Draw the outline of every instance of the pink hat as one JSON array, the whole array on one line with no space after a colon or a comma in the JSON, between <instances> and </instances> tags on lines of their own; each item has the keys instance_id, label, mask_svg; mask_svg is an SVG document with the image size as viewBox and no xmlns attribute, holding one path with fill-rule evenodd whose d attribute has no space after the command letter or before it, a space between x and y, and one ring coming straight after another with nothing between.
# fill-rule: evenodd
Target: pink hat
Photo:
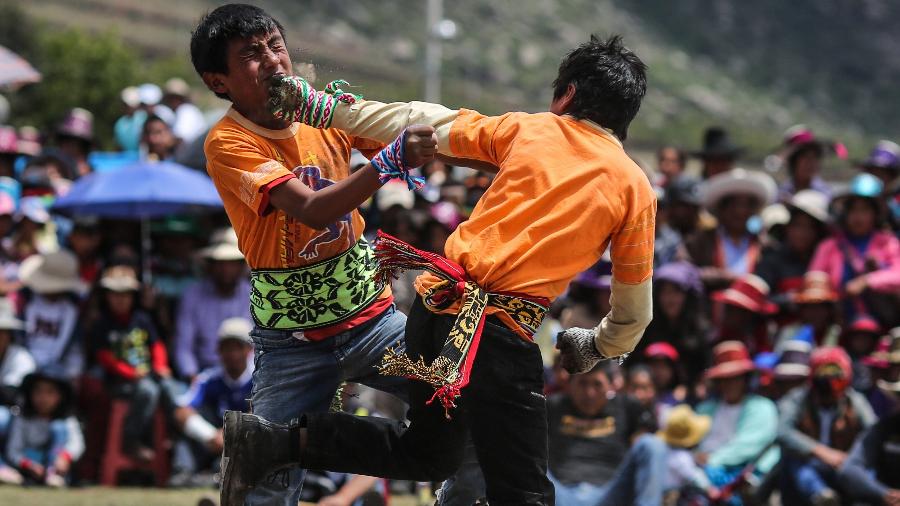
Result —
<instances>
[{"instance_id":1,"label":"pink hat","mask_svg":"<svg viewBox=\"0 0 900 506\"><path fill-rule=\"evenodd\" d=\"M93 130L93 124L94 120L93 115L90 111L82 108L75 108L70 110L57 127L57 134L77 138L88 142L92 142L94 137Z\"/></svg>"},{"instance_id":2,"label":"pink hat","mask_svg":"<svg viewBox=\"0 0 900 506\"><path fill-rule=\"evenodd\" d=\"M644 354L647 359L655 358L665 358L675 362L679 360L679 355L676 349L668 342L657 342L650 345L646 348Z\"/></svg>"},{"instance_id":3,"label":"pink hat","mask_svg":"<svg viewBox=\"0 0 900 506\"><path fill-rule=\"evenodd\" d=\"M18 137L15 128L8 126L0 126L0 154L18 154Z\"/></svg>"},{"instance_id":4,"label":"pink hat","mask_svg":"<svg viewBox=\"0 0 900 506\"><path fill-rule=\"evenodd\" d=\"M0 192L0 216L6 216L13 215L16 210L16 206L15 202L11 196L5 192Z\"/></svg>"}]
</instances>

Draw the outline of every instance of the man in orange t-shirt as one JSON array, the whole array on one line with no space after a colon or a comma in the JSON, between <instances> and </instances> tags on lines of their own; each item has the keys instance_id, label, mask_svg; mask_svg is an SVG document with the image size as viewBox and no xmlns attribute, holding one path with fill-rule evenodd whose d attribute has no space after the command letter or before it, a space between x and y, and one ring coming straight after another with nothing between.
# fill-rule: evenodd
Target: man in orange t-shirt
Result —
<instances>
[{"instance_id":1,"label":"man in orange t-shirt","mask_svg":"<svg viewBox=\"0 0 900 506\"><path fill-rule=\"evenodd\" d=\"M401 378L388 378L377 372L386 349L402 348L406 317L394 309L390 288L374 278L374 253L363 237L364 222L356 208L388 179L396 177L415 185L407 170L432 158L436 150L432 126L411 126L389 146L336 130L322 130L274 117L267 108L269 82L274 76L291 73L291 64L281 25L264 11L254 6L233 4L220 7L205 15L191 36L191 55L194 66L209 89L232 103L227 113L209 132L205 144L207 168L237 234L239 246L251 269L251 313L256 325L251 335L256 352L251 405L254 412L273 420L286 423L306 412L327 411L341 381L354 381L406 397L406 382ZM275 476L256 487L248 502L256 505L297 505L304 472L296 468L284 476ZM351 175L349 161L352 147L373 158L372 162ZM334 94L342 100L356 101L352 95Z\"/></svg>"},{"instance_id":2,"label":"man in orange t-shirt","mask_svg":"<svg viewBox=\"0 0 900 506\"><path fill-rule=\"evenodd\" d=\"M340 128L353 135L380 140L388 139L412 122L434 125L440 153L499 166L496 178L468 219L446 241L446 258L429 255L387 237L377 246L381 267L420 267L430 271L415 281L420 297L409 314L406 355L392 358L381 371L399 371L427 382L413 381L410 386L409 427L386 420L368 420L337 413L304 415L298 429L274 427L251 415L226 414L226 453L241 459L231 472L252 483L258 473L251 466L265 464L275 467L296 464L330 470L421 481L444 480L459 467L467 434L471 433L491 505L553 505L553 488L547 477L547 421L540 352L530 337L550 301L561 294L577 274L598 260L609 245L613 264L611 311L597 329L574 329L559 336L566 365L578 373L590 369L602 358L622 357L633 349L650 320L655 196L646 176L624 151L621 143L646 91L645 65L615 37L605 41L593 38L571 52L561 64L550 112L538 114L511 113L497 117L420 102L388 104L368 101L340 105L294 78L283 79L272 92L280 113L315 126ZM297 431L301 449L295 460L267 460L269 443ZM331 117L312 118L310 110L333 109ZM465 361L454 366L453 345L462 350Z\"/></svg>"}]
</instances>

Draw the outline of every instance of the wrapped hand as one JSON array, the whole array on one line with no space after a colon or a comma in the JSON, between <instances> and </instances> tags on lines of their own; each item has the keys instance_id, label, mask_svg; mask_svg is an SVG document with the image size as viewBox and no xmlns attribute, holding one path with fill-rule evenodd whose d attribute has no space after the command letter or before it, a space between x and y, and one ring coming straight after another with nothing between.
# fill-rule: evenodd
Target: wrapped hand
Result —
<instances>
[{"instance_id":1,"label":"wrapped hand","mask_svg":"<svg viewBox=\"0 0 900 506\"><path fill-rule=\"evenodd\" d=\"M298 76L289 76L284 75L273 77L269 92L269 109L276 118L288 120L292 122L300 122L316 128L328 128L331 124L334 114L335 107L341 102L352 104L361 99L361 96L345 92L340 88L350 86L346 81L340 80L333 81L327 85L324 91L318 91L306 80Z\"/></svg>"},{"instance_id":2,"label":"wrapped hand","mask_svg":"<svg viewBox=\"0 0 900 506\"><path fill-rule=\"evenodd\" d=\"M571 328L558 333L556 347L561 351L561 366L571 374L578 374L587 372L594 368L600 361L606 359L596 348L595 339L596 334L593 329Z\"/></svg>"}]
</instances>

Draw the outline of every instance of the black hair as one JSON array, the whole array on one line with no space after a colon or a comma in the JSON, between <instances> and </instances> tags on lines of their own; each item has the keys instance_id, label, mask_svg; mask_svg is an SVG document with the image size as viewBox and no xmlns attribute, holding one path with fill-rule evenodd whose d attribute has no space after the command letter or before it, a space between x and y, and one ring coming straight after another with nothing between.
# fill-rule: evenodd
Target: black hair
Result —
<instances>
[{"instance_id":1,"label":"black hair","mask_svg":"<svg viewBox=\"0 0 900 506\"><path fill-rule=\"evenodd\" d=\"M260 7L244 4L226 4L204 15L191 35L190 48L192 64L200 76L207 72L228 74L227 57L228 44L231 40L246 38L256 35L270 33L278 30L284 38L284 26ZM215 93L219 98L228 99L225 94Z\"/></svg>"},{"instance_id":2,"label":"black hair","mask_svg":"<svg viewBox=\"0 0 900 506\"><path fill-rule=\"evenodd\" d=\"M142 129L142 135L146 135L148 131L148 127L151 123L156 122L160 122L164 124L169 130L173 130L170 124L161 117L155 114L150 114L145 120Z\"/></svg>"},{"instance_id":3,"label":"black hair","mask_svg":"<svg viewBox=\"0 0 900 506\"><path fill-rule=\"evenodd\" d=\"M23 382L22 388L23 394L22 414L27 417L32 417L38 415L32 397L32 393L38 383L43 382L53 385L60 392L60 402L51 414L51 418L56 419L65 418L71 414L73 399L73 392L70 384L59 378L37 374L33 374L25 378L28 380Z\"/></svg>"},{"instance_id":4,"label":"black hair","mask_svg":"<svg viewBox=\"0 0 900 506\"><path fill-rule=\"evenodd\" d=\"M635 53L623 46L621 36L615 35L604 41L591 34L590 40L571 51L560 64L557 78L553 81L554 99L558 99L565 95L570 84L575 87L575 94L566 112L576 118L591 120L612 131L621 140L626 140L628 127L638 111L646 91L646 66Z\"/></svg>"}]
</instances>

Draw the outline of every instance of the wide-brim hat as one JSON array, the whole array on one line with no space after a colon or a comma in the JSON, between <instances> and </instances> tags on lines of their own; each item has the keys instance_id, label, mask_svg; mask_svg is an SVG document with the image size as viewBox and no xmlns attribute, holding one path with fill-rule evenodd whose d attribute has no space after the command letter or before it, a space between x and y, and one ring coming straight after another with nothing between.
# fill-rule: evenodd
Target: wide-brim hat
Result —
<instances>
[{"instance_id":1,"label":"wide-brim hat","mask_svg":"<svg viewBox=\"0 0 900 506\"><path fill-rule=\"evenodd\" d=\"M94 139L94 133L93 128L94 118L91 112L82 108L72 108L57 126L56 131L57 135L65 136L79 139L88 143L92 143Z\"/></svg>"},{"instance_id":2,"label":"wide-brim hat","mask_svg":"<svg viewBox=\"0 0 900 506\"><path fill-rule=\"evenodd\" d=\"M673 407L669 412L665 426L656 434L670 446L684 448L691 448L699 444L709 431L711 426L711 417L697 414L686 403Z\"/></svg>"},{"instance_id":3,"label":"wide-brim hat","mask_svg":"<svg viewBox=\"0 0 900 506\"><path fill-rule=\"evenodd\" d=\"M704 132L702 149L691 152L691 155L700 158L737 158L744 151L744 147L735 144L726 130L720 127L710 127Z\"/></svg>"},{"instance_id":4,"label":"wide-brim hat","mask_svg":"<svg viewBox=\"0 0 900 506\"><path fill-rule=\"evenodd\" d=\"M827 273L819 271L811 271L804 274L802 288L792 296L793 302L797 304L806 304L833 303L839 300L840 296L833 288L831 284L831 279Z\"/></svg>"},{"instance_id":5,"label":"wide-brim hat","mask_svg":"<svg viewBox=\"0 0 900 506\"><path fill-rule=\"evenodd\" d=\"M71 252L60 250L52 253L32 255L24 260L19 269L19 278L26 287L37 293L54 293L79 292L85 287L79 276L77 259Z\"/></svg>"},{"instance_id":6,"label":"wide-brim hat","mask_svg":"<svg viewBox=\"0 0 900 506\"><path fill-rule=\"evenodd\" d=\"M784 380L803 379L808 378L812 371L809 366L809 357L812 352L812 345L805 341L801 341L796 339L792 339L784 344L781 348L781 355L773 370L774 375L776 380Z\"/></svg>"},{"instance_id":7,"label":"wide-brim hat","mask_svg":"<svg viewBox=\"0 0 900 506\"><path fill-rule=\"evenodd\" d=\"M103 273L99 283L101 287L107 290L115 292L131 292L139 290L141 286L140 282L135 271L132 267L124 265L118 265L107 268Z\"/></svg>"},{"instance_id":8,"label":"wide-brim hat","mask_svg":"<svg viewBox=\"0 0 900 506\"><path fill-rule=\"evenodd\" d=\"M608 259L603 258L586 270L578 274L572 282L577 285L594 290L610 290L612 281L612 264Z\"/></svg>"},{"instance_id":9,"label":"wide-brim hat","mask_svg":"<svg viewBox=\"0 0 900 506\"><path fill-rule=\"evenodd\" d=\"M808 215L823 225L828 224L829 220L828 208L829 204L829 197L820 192L815 190L807 189L796 193L785 205L790 212L801 212Z\"/></svg>"},{"instance_id":10,"label":"wide-brim hat","mask_svg":"<svg viewBox=\"0 0 900 506\"><path fill-rule=\"evenodd\" d=\"M250 332L252 331L253 325L248 318L240 317L233 317L223 320L218 329L218 338L219 342L230 340L235 340L247 344L251 344Z\"/></svg>"},{"instance_id":11,"label":"wide-brim hat","mask_svg":"<svg viewBox=\"0 0 900 506\"><path fill-rule=\"evenodd\" d=\"M876 145L865 160L858 162L858 165L863 168L878 168L896 171L900 171L900 145L887 140L881 140Z\"/></svg>"},{"instance_id":12,"label":"wide-brim hat","mask_svg":"<svg viewBox=\"0 0 900 506\"><path fill-rule=\"evenodd\" d=\"M233 228L228 227L220 230L213 234L210 245L201 250L201 256L207 260L220 261L239 261L245 258L238 245L238 238Z\"/></svg>"},{"instance_id":13,"label":"wide-brim hat","mask_svg":"<svg viewBox=\"0 0 900 506\"><path fill-rule=\"evenodd\" d=\"M734 281L728 289L713 293L712 297L715 301L734 306L743 308L752 312L766 314L775 314L778 310L778 306L768 300L769 290L768 284L761 278L752 274L748 274Z\"/></svg>"},{"instance_id":14,"label":"wide-brim hat","mask_svg":"<svg viewBox=\"0 0 900 506\"><path fill-rule=\"evenodd\" d=\"M705 376L709 379L716 379L740 376L747 374L756 370L755 364L750 358L749 353L745 345L738 341L724 341L716 346L713 350L713 366L706 371Z\"/></svg>"},{"instance_id":15,"label":"wide-brim hat","mask_svg":"<svg viewBox=\"0 0 900 506\"><path fill-rule=\"evenodd\" d=\"M800 124L787 129L783 137L782 157L786 160L790 159L795 153L807 148L814 148L823 156L830 152L835 154L838 158L845 159L848 153L846 148L843 143L823 139L816 136L812 130L805 125Z\"/></svg>"},{"instance_id":16,"label":"wide-brim hat","mask_svg":"<svg viewBox=\"0 0 900 506\"><path fill-rule=\"evenodd\" d=\"M738 167L712 177L704 182L701 189L703 204L707 208L714 211L721 199L729 195L746 194L752 195L758 200L761 207L774 202L777 194L777 185L769 175L759 171L749 171Z\"/></svg>"},{"instance_id":17,"label":"wide-brim hat","mask_svg":"<svg viewBox=\"0 0 900 506\"><path fill-rule=\"evenodd\" d=\"M668 282L673 284L686 292L692 292L698 296L703 294L703 286L699 269L691 263L686 261L676 261L665 264L654 270L653 278L655 282Z\"/></svg>"}]
</instances>

